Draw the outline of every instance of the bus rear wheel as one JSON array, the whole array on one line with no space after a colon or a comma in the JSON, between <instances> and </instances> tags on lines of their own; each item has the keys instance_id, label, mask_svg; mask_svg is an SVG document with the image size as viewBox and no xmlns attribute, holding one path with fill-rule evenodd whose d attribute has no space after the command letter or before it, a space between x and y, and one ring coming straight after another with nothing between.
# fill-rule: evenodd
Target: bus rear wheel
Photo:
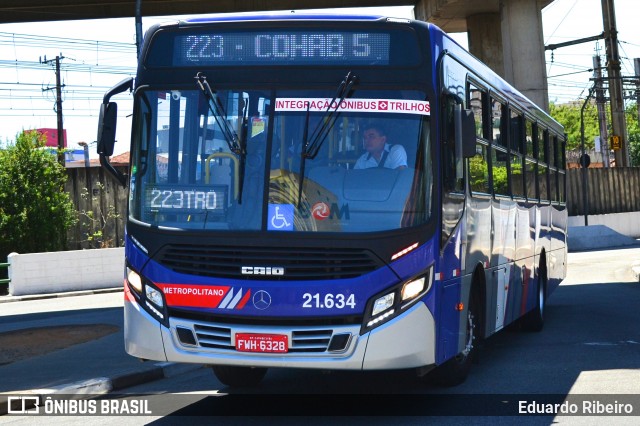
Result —
<instances>
[{"instance_id":1,"label":"bus rear wheel","mask_svg":"<svg viewBox=\"0 0 640 426\"><path fill-rule=\"evenodd\" d=\"M532 332L538 332L542 330L544 325L544 312L546 301L546 287L547 279L545 270L542 268L538 278L537 299L536 307L522 318L521 325L522 330Z\"/></svg>"},{"instance_id":2,"label":"bus rear wheel","mask_svg":"<svg viewBox=\"0 0 640 426\"><path fill-rule=\"evenodd\" d=\"M215 365L211 367L218 380L229 387L253 387L259 384L267 373L268 368L251 367L229 366Z\"/></svg>"}]
</instances>

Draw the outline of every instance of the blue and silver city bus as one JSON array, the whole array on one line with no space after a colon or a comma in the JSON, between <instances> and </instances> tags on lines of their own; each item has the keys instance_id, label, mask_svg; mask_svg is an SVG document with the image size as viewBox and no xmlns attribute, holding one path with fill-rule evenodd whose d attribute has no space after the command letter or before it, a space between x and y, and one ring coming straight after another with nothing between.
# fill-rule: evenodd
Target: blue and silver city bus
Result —
<instances>
[{"instance_id":1,"label":"blue and silver city bus","mask_svg":"<svg viewBox=\"0 0 640 426\"><path fill-rule=\"evenodd\" d=\"M214 16L155 26L146 33L136 78L124 80L105 94L100 116L98 150L102 163L130 191L125 242L125 344L128 354L146 359L211 365L218 379L229 386L257 385L270 367L361 370L409 369L449 386L465 380L479 341L511 324L532 331L543 327L545 301L566 274L565 139L563 127L431 23L374 16L240 14ZM108 163L114 148L117 107L111 96L132 89L134 103L130 175L125 177Z\"/></svg>"}]
</instances>

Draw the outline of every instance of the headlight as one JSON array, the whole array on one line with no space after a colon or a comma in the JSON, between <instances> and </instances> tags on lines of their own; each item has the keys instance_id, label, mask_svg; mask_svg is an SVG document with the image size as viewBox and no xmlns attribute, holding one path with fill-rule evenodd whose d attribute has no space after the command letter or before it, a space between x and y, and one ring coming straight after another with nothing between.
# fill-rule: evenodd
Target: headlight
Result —
<instances>
[{"instance_id":1,"label":"headlight","mask_svg":"<svg viewBox=\"0 0 640 426\"><path fill-rule=\"evenodd\" d=\"M133 270L127 267L127 280L129 284L132 288L138 295L142 294L142 280L139 274L138 274Z\"/></svg>"},{"instance_id":2,"label":"headlight","mask_svg":"<svg viewBox=\"0 0 640 426\"><path fill-rule=\"evenodd\" d=\"M390 293L379 298L375 301L372 311L372 316L375 316L383 312L393 306L394 298L395 300L394 293Z\"/></svg>"},{"instance_id":3,"label":"headlight","mask_svg":"<svg viewBox=\"0 0 640 426\"><path fill-rule=\"evenodd\" d=\"M414 298L425 290L425 278L424 276L418 279L405 283L401 292L403 302Z\"/></svg>"},{"instance_id":4,"label":"headlight","mask_svg":"<svg viewBox=\"0 0 640 426\"><path fill-rule=\"evenodd\" d=\"M148 300L158 307L161 308L164 306L163 299L161 292L157 289L149 285L145 285L145 293L147 300Z\"/></svg>"},{"instance_id":5,"label":"headlight","mask_svg":"<svg viewBox=\"0 0 640 426\"><path fill-rule=\"evenodd\" d=\"M136 296L138 304L154 317L162 324L168 327L168 313L165 307L163 292L158 288L148 279L131 268L126 267L127 281L132 292Z\"/></svg>"},{"instance_id":6,"label":"headlight","mask_svg":"<svg viewBox=\"0 0 640 426\"><path fill-rule=\"evenodd\" d=\"M164 302L164 298L162 292L148 281L146 281L144 287L145 300L144 303L145 307L159 322L168 327L168 314L165 308Z\"/></svg>"},{"instance_id":7,"label":"headlight","mask_svg":"<svg viewBox=\"0 0 640 426\"><path fill-rule=\"evenodd\" d=\"M365 333L399 315L407 308L412 305L430 290L433 276L433 267L429 267L426 272L401 284L389 289L384 293L378 295L371 299L366 310L362 329L360 333Z\"/></svg>"}]
</instances>

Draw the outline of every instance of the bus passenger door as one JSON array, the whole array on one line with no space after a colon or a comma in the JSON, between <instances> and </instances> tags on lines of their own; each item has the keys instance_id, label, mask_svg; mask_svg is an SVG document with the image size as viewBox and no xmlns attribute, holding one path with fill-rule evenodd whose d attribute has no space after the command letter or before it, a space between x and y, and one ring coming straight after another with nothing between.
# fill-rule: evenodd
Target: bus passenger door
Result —
<instances>
[{"instance_id":1,"label":"bus passenger door","mask_svg":"<svg viewBox=\"0 0 640 426\"><path fill-rule=\"evenodd\" d=\"M464 183L463 158L461 154L456 152L456 146L455 111L461 107L454 97L445 97L443 112L444 114L444 133L442 155L442 226L441 249L446 245L463 215L465 202ZM460 257L460 252L456 252L456 257Z\"/></svg>"},{"instance_id":2,"label":"bus passenger door","mask_svg":"<svg viewBox=\"0 0 640 426\"><path fill-rule=\"evenodd\" d=\"M493 271L493 281L495 286L496 296L496 318L495 331L501 329L504 325L506 306L508 298L509 288L511 283L512 269L514 258L516 237L515 239L516 203L509 200L494 200L492 229L493 233L493 240L491 264L498 266Z\"/></svg>"}]
</instances>

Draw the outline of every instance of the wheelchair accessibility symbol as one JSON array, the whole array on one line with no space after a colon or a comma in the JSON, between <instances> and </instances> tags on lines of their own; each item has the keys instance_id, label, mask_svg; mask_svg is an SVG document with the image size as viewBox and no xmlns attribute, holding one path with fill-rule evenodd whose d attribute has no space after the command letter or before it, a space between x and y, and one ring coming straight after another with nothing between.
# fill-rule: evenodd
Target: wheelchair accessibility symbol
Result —
<instances>
[{"instance_id":1,"label":"wheelchair accessibility symbol","mask_svg":"<svg viewBox=\"0 0 640 426\"><path fill-rule=\"evenodd\" d=\"M269 219L268 230L293 231L294 213L294 206L290 204L269 204L268 215Z\"/></svg>"}]
</instances>

